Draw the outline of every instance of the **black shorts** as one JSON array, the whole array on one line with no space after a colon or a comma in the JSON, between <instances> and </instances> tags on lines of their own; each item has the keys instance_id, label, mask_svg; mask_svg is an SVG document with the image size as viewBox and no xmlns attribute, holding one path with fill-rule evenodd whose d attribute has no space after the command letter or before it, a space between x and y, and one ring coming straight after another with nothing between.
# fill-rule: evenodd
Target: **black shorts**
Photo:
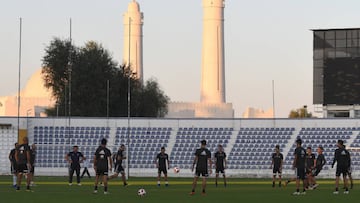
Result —
<instances>
[{"instance_id":1,"label":"black shorts","mask_svg":"<svg viewBox=\"0 0 360 203\"><path fill-rule=\"evenodd\" d=\"M116 165L114 171L114 172L119 174L120 173L124 173L124 167L123 169L122 165Z\"/></svg>"},{"instance_id":2,"label":"black shorts","mask_svg":"<svg viewBox=\"0 0 360 203\"><path fill-rule=\"evenodd\" d=\"M158 170L158 174L161 174L162 173L166 175L167 173L167 168L165 167L159 167Z\"/></svg>"},{"instance_id":3,"label":"black shorts","mask_svg":"<svg viewBox=\"0 0 360 203\"><path fill-rule=\"evenodd\" d=\"M198 168L195 172L195 177L200 177L200 176L204 177L208 177L209 175L207 170L198 170Z\"/></svg>"},{"instance_id":4,"label":"black shorts","mask_svg":"<svg viewBox=\"0 0 360 203\"><path fill-rule=\"evenodd\" d=\"M11 173L14 174L17 172L17 165L18 164L15 163L11 164L11 168L9 169L11 169Z\"/></svg>"},{"instance_id":5,"label":"black shorts","mask_svg":"<svg viewBox=\"0 0 360 203\"><path fill-rule=\"evenodd\" d=\"M337 166L336 172L336 176L338 177L342 174L344 176L348 175L349 169L348 167Z\"/></svg>"},{"instance_id":6,"label":"black shorts","mask_svg":"<svg viewBox=\"0 0 360 203\"><path fill-rule=\"evenodd\" d=\"M17 173L28 173L29 172L28 169L27 164L18 164L16 167Z\"/></svg>"},{"instance_id":7,"label":"black shorts","mask_svg":"<svg viewBox=\"0 0 360 203\"><path fill-rule=\"evenodd\" d=\"M315 168L312 172L313 177L314 176L319 176L317 175L321 172L322 168L317 168L319 167Z\"/></svg>"},{"instance_id":8,"label":"black shorts","mask_svg":"<svg viewBox=\"0 0 360 203\"><path fill-rule=\"evenodd\" d=\"M104 175L104 176L108 176L109 172L108 173L108 169L104 168L97 168L96 173L97 176Z\"/></svg>"},{"instance_id":9,"label":"black shorts","mask_svg":"<svg viewBox=\"0 0 360 203\"><path fill-rule=\"evenodd\" d=\"M80 170L81 167L80 164L71 164L70 167L70 169L75 170Z\"/></svg>"},{"instance_id":10,"label":"black shorts","mask_svg":"<svg viewBox=\"0 0 360 203\"><path fill-rule=\"evenodd\" d=\"M217 167L215 171L216 174L223 173L221 174L225 174L225 170L224 167Z\"/></svg>"},{"instance_id":11,"label":"black shorts","mask_svg":"<svg viewBox=\"0 0 360 203\"><path fill-rule=\"evenodd\" d=\"M273 170L273 175L279 174L280 176L282 173L282 172L280 168L281 167L274 167Z\"/></svg>"},{"instance_id":12,"label":"black shorts","mask_svg":"<svg viewBox=\"0 0 360 203\"><path fill-rule=\"evenodd\" d=\"M302 180L306 179L305 178L305 168L296 168L296 178Z\"/></svg>"}]
</instances>

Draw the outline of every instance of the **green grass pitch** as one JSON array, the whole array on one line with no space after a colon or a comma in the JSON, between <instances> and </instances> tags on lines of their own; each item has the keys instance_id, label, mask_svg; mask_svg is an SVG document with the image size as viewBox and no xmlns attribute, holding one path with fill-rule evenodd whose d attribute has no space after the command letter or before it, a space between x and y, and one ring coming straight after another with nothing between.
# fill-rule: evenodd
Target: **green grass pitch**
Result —
<instances>
[{"instance_id":1,"label":"green grass pitch","mask_svg":"<svg viewBox=\"0 0 360 203\"><path fill-rule=\"evenodd\" d=\"M88 203L94 202L113 203L157 203L161 202L178 203L190 203L194 202L219 203L245 202L248 203L258 202L265 203L294 203L298 202L341 203L358 203L360 200L360 186L358 180L348 195L343 194L341 189L339 196L332 194L334 187L334 180L325 180L317 181L320 185L318 189L311 191L307 191L307 194L303 196L292 196L291 194L295 189L294 183L290 183L286 188L271 188L271 180L257 179L228 179L229 184L226 189L220 184L216 189L213 178L208 178L207 196L201 196L201 182L199 182L195 196L189 196L192 180L187 178L183 178L170 179L170 186L165 188L164 184L157 188L155 178L130 178L128 187L122 187L119 179L110 181L109 190L110 194L106 195L103 194L103 188L99 186L99 194L92 194L94 179L84 179L81 186L74 185L68 186L67 181L67 177L36 177L36 186L32 187L33 192L26 192L24 186L17 193L11 186L11 176L0 176L0 202L5 203L19 203L23 202L30 203L63 203L67 202ZM148 194L144 197L139 197L136 191L140 188L144 188Z\"/></svg>"}]
</instances>

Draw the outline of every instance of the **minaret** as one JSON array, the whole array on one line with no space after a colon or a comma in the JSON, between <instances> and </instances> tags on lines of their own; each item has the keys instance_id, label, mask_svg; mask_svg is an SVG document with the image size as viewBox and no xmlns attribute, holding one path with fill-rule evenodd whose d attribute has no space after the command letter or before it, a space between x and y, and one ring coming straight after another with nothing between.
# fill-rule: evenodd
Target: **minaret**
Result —
<instances>
[{"instance_id":1,"label":"minaret","mask_svg":"<svg viewBox=\"0 0 360 203\"><path fill-rule=\"evenodd\" d=\"M224 46L224 14L225 0L203 0L203 35L202 58L202 69L201 92L201 103L225 103L225 69Z\"/></svg>"},{"instance_id":2,"label":"minaret","mask_svg":"<svg viewBox=\"0 0 360 203\"><path fill-rule=\"evenodd\" d=\"M143 23L143 14L140 10L139 3L135 1L137 0L133 0L129 3L127 12L124 15L123 23L124 25L124 43L123 58L123 62L127 65L130 63L131 68L133 73L135 73L137 78L143 83L143 35L142 31Z\"/></svg>"}]
</instances>

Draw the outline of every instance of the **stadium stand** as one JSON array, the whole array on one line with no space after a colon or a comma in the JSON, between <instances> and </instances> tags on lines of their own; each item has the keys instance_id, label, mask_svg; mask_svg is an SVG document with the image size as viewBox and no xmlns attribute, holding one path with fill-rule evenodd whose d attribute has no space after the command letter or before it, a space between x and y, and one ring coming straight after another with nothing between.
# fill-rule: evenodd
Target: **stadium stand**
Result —
<instances>
[{"instance_id":1,"label":"stadium stand","mask_svg":"<svg viewBox=\"0 0 360 203\"><path fill-rule=\"evenodd\" d=\"M355 138L353 142L353 143L350 144L350 148L349 150L351 154L352 162L353 166L353 170L358 171L360 170L360 131Z\"/></svg>"},{"instance_id":2,"label":"stadium stand","mask_svg":"<svg viewBox=\"0 0 360 203\"><path fill-rule=\"evenodd\" d=\"M9 172L10 168L10 165L8 157L10 150L14 148L14 143L17 142L17 137L18 131L10 125L1 125L0 128L0 167L0 173L2 173Z\"/></svg>"},{"instance_id":3,"label":"stadium stand","mask_svg":"<svg viewBox=\"0 0 360 203\"><path fill-rule=\"evenodd\" d=\"M199 147L199 142L203 139L208 140L208 147L214 155L218 144L222 144L228 156L228 174L232 176L261 177L267 177L271 175L270 164L275 145L279 145L284 156L284 173L289 176L293 174L292 166L294 143L297 137L303 138L304 147L310 146L315 149L319 145L323 146L325 150L325 156L328 162L321 176L326 177L333 177L334 170L329 167L332 161L337 139L343 139L351 153L354 172L355 177L359 176L360 162L360 133L359 120L351 119L310 119L302 120L280 119L275 121L270 119L245 120L239 119L139 119L131 119L129 131L127 119L92 119L72 118L70 128L67 119L54 119L32 118L27 122L19 122L28 124L22 128L28 128L30 143L35 143L38 147L36 166L38 175L63 175L67 173L67 164L64 158L66 154L71 150L73 145L79 145L82 153L92 161L94 151L98 146L101 138L108 138L108 147L115 153L120 144L127 144L129 139L129 168L132 176L147 176L156 173L154 161L155 155L160 152L160 147L165 146L170 158L171 167L179 167L182 171L178 176L191 176L190 169L195 149ZM14 127L8 128L2 127L0 131L1 174L9 173L9 164L7 156L17 138L17 131ZM15 120L12 125L16 124Z\"/></svg>"},{"instance_id":4,"label":"stadium stand","mask_svg":"<svg viewBox=\"0 0 360 203\"><path fill-rule=\"evenodd\" d=\"M324 168L325 170L329 169L329 165L331 166L335 149L337 148L336 144L337 140L342 139L345 144L349 143L350 138L353 137L353 131L358 130L355 128L343 128L345 127L339 128L325 127L319 128L302 128L300 132L297 137L303 139L303 148L311 147L314 154L316 154L316 148L321 145L324 149L324 156L326 157L327 163ZM290 150L287 154L285 161L285 169L291 169L293 161L293 153L297 144L293 143Z\"/></svg>"},{"instance_id":5,"label":"stadium stand","mask_svg":"<svg viewBox=\"0 0 360 203\"><path fill-rule=\"evenodd\" d=\"M229 155L229 169L268 169L271 163L270 157L271 157L273 152L276 145L279 145L282 152L284 148L285 148L294 132L295 128L241 128L237 135L236 142L233 147Z\"/></svg>"},{"instance_id":6,"label":"stadium stand","mask_svg":"<svg viewBox=\"0 0 360 203\"><path fill-rule=\"evenodd\" d=\"M162 146L166 147L169 141L172 128L152 127L132 127L128 133L127 127L118 127L116 132L114 145L117 146L127 143L128 134L129 132L129 139L130 143L129 147L130 151L129 152L131 156L130 164L130 168L155 168L154 159L159 150ZM118 151L115 146L113 152Z\"/></svg>"},{"instance_id":7,"label":"stadium stand","mask_svg":"<svg viewBox=\"0 0 360 203\"><path fill-rule=\"evenodd\" d=\"M185 128L181 128L177 131L175 144L172 150L171 156L173 160L172 163L180 168L189 169L193 161L194 155L194 149L198 148L201 140L206 139L208 147L211 152L215 152L218 144L222 144L224 148L226 148L233 130L233 128L217 128L207 127L201 128L194 127Z\"/></svg>"},{"instance_id":8,"label":"stadium stand","mask_svg":"<svg viewBox=\"0 0 360 203\"><path fill-rule=\"evenodd\" d=\"M92 155L98 145L99 140L102 138L110 139L109 133L111 128L99 127L93 127L83 126L73 127L55 126L57 127L49 126L35 126L33 129L33 141L37 146L38 153L37 156L37 167L67 167L66 161L64 159L65 155L71 150L71 146L76 145L81 146L81 150L85 157L92 158Z\"/></svg>"}]
</instances>

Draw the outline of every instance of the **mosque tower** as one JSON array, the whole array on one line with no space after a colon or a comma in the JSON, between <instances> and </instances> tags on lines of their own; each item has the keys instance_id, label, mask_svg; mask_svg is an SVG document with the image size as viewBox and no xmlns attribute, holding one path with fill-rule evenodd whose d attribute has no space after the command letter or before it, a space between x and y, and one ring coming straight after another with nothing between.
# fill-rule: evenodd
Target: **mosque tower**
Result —
<instances>
[{"instance_id":1,"label":"mosque tower","mask_svg":"<svg viewBox=\"0 0 360 203\"><path fill-rule=\"evenodd\" d=\"M126 65L130 65L133 73L135 73L137 78L143 83L143 21L144 17L142 11L141 13L139 3L135 1L137 0L133 0L129 3L127 12L125 13L123 18L124 30L124 44L123 57L123 61Z\"/></svg>"},{"instance_id":2,"label":"mosque tower","mask_svg":"<svg viewBox=\"0 0 360 203\"><path fill-rule=\"evenodd\" d=\"M224 14L225 0L203 0L203 34L202 57L202 67L201 90L201 103L214 103L212 104L224 103L226 102L225 91L225 68L224 45Z\"/></svg>"}]
</instances>

